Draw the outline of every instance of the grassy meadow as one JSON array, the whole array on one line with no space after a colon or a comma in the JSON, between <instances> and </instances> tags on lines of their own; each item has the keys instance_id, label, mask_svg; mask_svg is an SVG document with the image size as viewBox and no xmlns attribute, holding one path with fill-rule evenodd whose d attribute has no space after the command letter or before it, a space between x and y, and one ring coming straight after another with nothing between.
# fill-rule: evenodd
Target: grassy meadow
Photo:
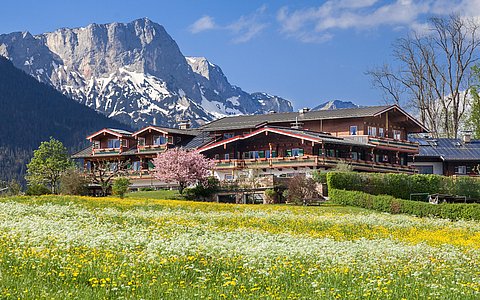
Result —
<instances>
[{"instance_id":1,"label":"grassy meadow","mask_svg":"<svg viewBox=\"0 0 480 300\"><path fill-rule=\"evenodd\" d=\"M55 196L0 198L0 299L360 299L480 299L480 223L471 221L451 222L447 220L384 214L356 208L327 205L316 207L298 207L283 205L239 205L151 199L157 192L130 193L126 199Z\"/></svg>"}]
</instances>

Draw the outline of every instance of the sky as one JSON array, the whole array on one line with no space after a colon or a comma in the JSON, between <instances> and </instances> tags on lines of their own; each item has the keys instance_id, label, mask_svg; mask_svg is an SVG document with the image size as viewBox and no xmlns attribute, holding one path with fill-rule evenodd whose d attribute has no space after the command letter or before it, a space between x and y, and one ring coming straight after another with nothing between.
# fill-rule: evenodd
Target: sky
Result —
<instances>
[{"instance_id":1,"label":"sky","mask_svg":"<svg viewBox=\"0 0 480 300\"><path fill-rule=\"evenodd\" d=\"M263 91L291 100L296 108L313 107L323 102L333 100L351 101L360 105L374 105L383 104L381 91L372 87L370 79L365 73L369 69L388 63L394 64L392 53L392 42L412 31L425 31L428 18L432 16L445 16L452 13L471 16L480 11L480 0L400 0L382 1L376 0L288 1L283 0L271 1L250 1L148 0L127 1L123 0L83 0L79 1L63 0L27 1L18 0L0 2L0 33L26 31L37 34L65 27L82 27L92 23L128 22L145 17L164 26L186 56L203 56L213 63L220 66L230 82L249 92Z\"/></svg>"}]
</instances>

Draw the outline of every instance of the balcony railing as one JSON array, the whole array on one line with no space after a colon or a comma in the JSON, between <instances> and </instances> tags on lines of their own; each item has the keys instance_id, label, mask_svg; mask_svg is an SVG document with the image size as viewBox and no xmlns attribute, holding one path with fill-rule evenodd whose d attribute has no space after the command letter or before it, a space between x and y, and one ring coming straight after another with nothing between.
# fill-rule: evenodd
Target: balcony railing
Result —
<instances>
[{"instance_id":1,"label":"balcony railing","mask_svg":"<svg viewBox=\"0 0 480 300\"><path fill-rule=\"evenodd\" d=\"M159 145L141 145L137 146L137 147L139 153L146 152L157 152L166 150L168 148L168 144L163 144Z\"/></svg>"},{"instance_id":2,"label":"balcony railing","mask_svg":"<svg viewBox=\"0 0 480 300\"><path fill-rule=\"evenodd\" d=\"M119 154L120 152L120 148L94 148L93 151L93 155L106 155Z\"/></svg>"},{"instance_id":3,"label":"balcony railing","mask_svg":"<svg viewBox=\"0 0 480 300\"><path fill-rule=\"evenodd\" d=\"M374 145L380 148L398 149L398 151L413 153L419 153L419 143L402 140L398 140L389 138L379 137L364 135L351 135L349 136L344 136L344 138L354 140L362 143L366 143Z\"/></svg>"},{"instance_id":4,"label":"balcony railing","mask_svg":"<svg viewBox=\"0 0 480 300\"><path fill-rule=\"evenodd\" d=\"M368 161L347 159L324 156L303 156L299 157L282 157L272 158L228 160L217 160L214 167L218 170L225 170L249 168L254 169L281 168L304 167L319 167L332 168L340 163L344 163L352 166L353 170L377 172L398 172L412 174L418 172L415 168L398 164L382 163Z\"/></svg>"}]
</instances>

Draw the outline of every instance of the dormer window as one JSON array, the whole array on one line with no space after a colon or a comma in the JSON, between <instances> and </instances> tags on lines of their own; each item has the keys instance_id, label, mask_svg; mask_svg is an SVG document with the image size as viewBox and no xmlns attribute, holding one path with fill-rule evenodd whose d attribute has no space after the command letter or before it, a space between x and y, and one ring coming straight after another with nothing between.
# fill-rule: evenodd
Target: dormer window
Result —
<instances>
[{"instance_id":1,"label":"dormer window","mask_svg":"<svg viewBox=\"0 0 480 300\"><path fill-rule=\"evenodd\" d=\"M120 148L120 140L118 139L108 139L108 148Z\"/></svg>"}]
</instances>

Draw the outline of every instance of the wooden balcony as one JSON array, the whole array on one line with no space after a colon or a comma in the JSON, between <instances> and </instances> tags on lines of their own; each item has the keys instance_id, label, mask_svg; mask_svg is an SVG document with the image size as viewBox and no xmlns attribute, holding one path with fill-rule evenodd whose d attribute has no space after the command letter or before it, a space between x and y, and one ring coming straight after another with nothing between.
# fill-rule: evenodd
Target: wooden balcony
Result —
<instances>
[{"instance_id":1,"label":"wooden balcony","mask_svg":"<svg viewBox=\"0 0 480 300\"><path fill-rule=\"evenodd\" d=\"M168 148L168 144L163 144L159 145L146 145L138 146L137 145L138 153L149 152L160 152L165 150Z\"/></svg>"},{"instance_id":2,"label":"wooden balcony","mask_svg":"<svg viewBox=\"0 0 480 300\"><path fill-rule=\"evenodd\" d=\"M344 163L352 166L353 170L359 171L378 172L388 172L413 174L417 172L415 168L398 164L382 163L367 161L347 159L323 156L304 156L300 157L282 157L272 158L228 160L218 160L214 163L217 170L248 169L262 169L283 168L306 167L317 167L332 168L340 163Z\"/></svg>"},{"instance_id":3,"label":"wooden balcony","mask_svg":"<svg viewBox=\"0 0 480 300\"><path fill-rule=\"evenodd\" d=\"M119 154L121 149L119 148L100 148L96 149L94 148L92 152L93 155L114 155Z\"/></svg>"},{"instance_id":4,"label":"wooden balcony","mask_svg":"<svg viewBox=\"0 0 480 300\"><path fill-rule=\"evenodd\" d=\"M396 150L400 152L405 152L414 154L419 153L419 145L418 143L402 140L397 140L395 139L378 137L365 135L352 135L348 136L344 136L345 139L349 139L368 144L374 145L378 148L381 149Z\"/></svg>"}]
</instances>

